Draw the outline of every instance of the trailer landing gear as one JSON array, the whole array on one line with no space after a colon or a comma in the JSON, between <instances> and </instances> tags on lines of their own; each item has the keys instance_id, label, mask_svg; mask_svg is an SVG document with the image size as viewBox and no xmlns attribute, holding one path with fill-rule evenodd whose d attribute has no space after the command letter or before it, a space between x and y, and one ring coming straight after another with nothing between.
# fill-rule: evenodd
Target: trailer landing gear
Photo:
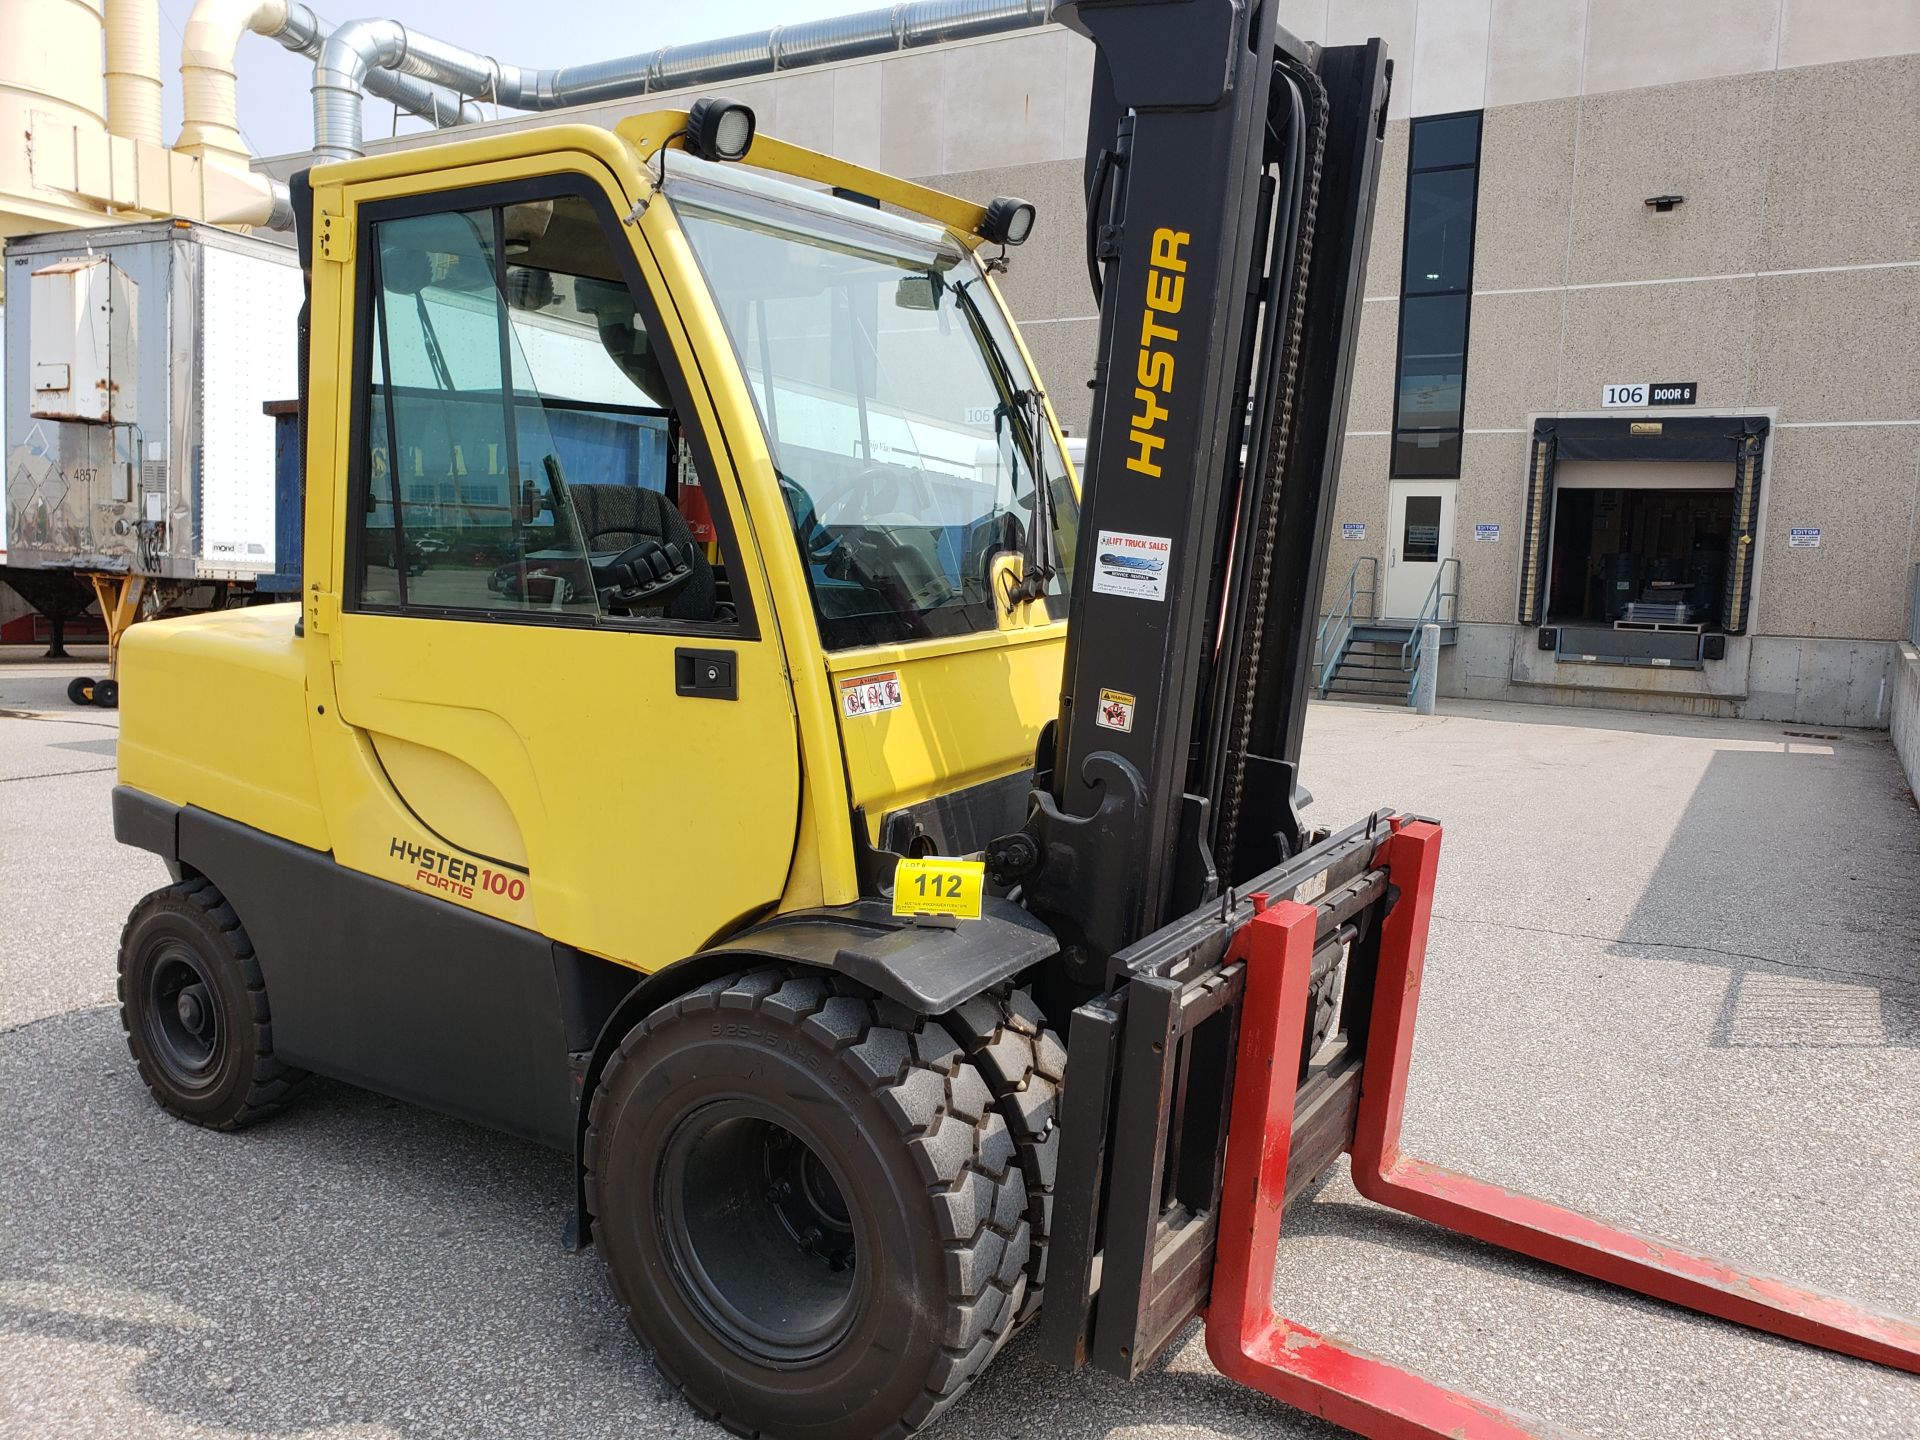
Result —
<instances>
[{"instance_id":1,"label":"trailer landing gear","mask_svg":"<svg viewBox=\"0 0 1920 1440\"><path fill-rule=\"evenodd\" d=\"M1287 901L1261 911L1235 939L1248 970L1206 1338L1212 1361L1228 1377L1375 1440L1542 1440L1569 1432L1516 1417L1275 1315L1271 1292L1295 1110L1297 1038L1303 1033L1317 912ZM1724 1264L1401 1154L1399 1136L1440 837L1436 824L1399 823L1385 850L1391 880L1408 902L1394 907L1385 919L1351 1159L1355 1186L1370 1200L1517 1253L1687 1308L1887 1366L1920 1374L1920 1322L1870 1313L1836 1297L1732 1270Z\"/></svg>"}]
</instances>

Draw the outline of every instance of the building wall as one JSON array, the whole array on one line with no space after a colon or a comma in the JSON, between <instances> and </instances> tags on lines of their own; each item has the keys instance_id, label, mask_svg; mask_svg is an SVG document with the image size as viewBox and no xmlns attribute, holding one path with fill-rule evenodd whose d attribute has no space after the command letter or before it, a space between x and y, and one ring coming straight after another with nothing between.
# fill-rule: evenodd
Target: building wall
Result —
<instances>
[{"instance_id":1,"label":"building wall","mask_svg":"<svg viewBox=\"0 0 1920 1440\"><path fill-rule=\"evenodd\" d=\"M1535 417L1595 411L1609 381L1697 379L1700 408L1773 417L1749 644L1696 672L1611 672L1554 663L1515 622L1518 546L1464 544L1462 619L1475 627L1442 673L1447 693L1686 709L1833 724L1885 724L1892 641L1905 632L1920 490L1920 137L1920 55L1908 54L1692 79L1605 93L1590 93L1489 108L1484 125L1457 538L1488 522L1516 536L1523 511L1524 442ZM1375 238L1338 518L1384 534L1387 442L1398 297L1399 232L1386 202L1404 185L1405 125L1394 127ZM1335 540L1330 590L1364 544ZM1788 549L1790 529L1819 526L1820 549ZM1664 192L1688 197L1676 211L1658 215L1641 202Z\"/></svg>"},{"instance_id":2,"label":"building wall","mask_svg":"<svg viewBox=\"0 0 1920 1440\"><path fill-rule=\"evenodd\" d=\"M1920 542L1920 5L1911 0L1305 0L1281 0L1281 22L1308 39L1340 44L1383 35L1397 67L1335 521L1366 524L1367 541L1331 541L1329 601L1356 560L1385 536L1409 117L1484 108L1456 551L1462 557L1462 643L1446 654L1441 693L1694 710L1839 724L1885 724L1893 640L1906 629L1907 579ZM1515 620L1526 439L1534 418L1595 411L1606 383L1664 377L1699 381L1699 411L1768 414L1772 424L1750 633L1699 672L1556 665ZM1019 194L1039 204L1039 226L1002 282L1064 424L1084 434L1097 319L1082 255L1084 122L1091 81L1091 45L1058 26L718 86L754 106L766 132L968 195ZM665 96L499 124L599 121L688 98ZM1790 528L1820 526L1820 549L1788 549ZM1687 197L1672 213L1654 214L1642 201L1669 192ZM1501 526L1500 543L1459 544L1486 522Z\"/></svg>"},{"instance_id":3,"label":"building wall","mask_svg":"<svg viewBox=\"0 0 1920 1440\"><path fill-rule=\"evenodd\" d=\"M1894 745L1902 764L1910 795L1920 793L1920 649L1904 642L1899 645L1894 665L1894 695L1890 725Z\"/></svg>"}]
</instances>

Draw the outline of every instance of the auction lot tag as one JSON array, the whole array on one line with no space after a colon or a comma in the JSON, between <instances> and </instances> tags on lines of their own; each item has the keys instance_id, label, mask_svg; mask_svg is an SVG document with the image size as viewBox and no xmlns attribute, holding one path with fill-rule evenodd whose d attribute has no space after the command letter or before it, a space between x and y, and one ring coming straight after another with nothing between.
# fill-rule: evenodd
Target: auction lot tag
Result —
<instances>
[{"instance_id":1,"label":"auction lot tag","mask_svg":"<svg viewBox=\"0 0 1920 1440\"><path fill-rule=\"evenodd\" d=\"M962 919L980 918L984 885L984 862L934 857L901 859L896 866L894 888L893 914L897 916L938 916Z\"/></svg>"}]
</instances>

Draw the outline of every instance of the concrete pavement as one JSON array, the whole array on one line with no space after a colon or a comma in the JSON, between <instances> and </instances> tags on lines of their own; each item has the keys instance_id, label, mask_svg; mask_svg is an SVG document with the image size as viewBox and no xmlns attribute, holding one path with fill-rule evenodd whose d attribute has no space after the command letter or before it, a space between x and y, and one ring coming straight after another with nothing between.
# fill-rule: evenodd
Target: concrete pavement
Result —
<instances>
[{"instance_id":1,"label":"concrete pavement","mask_svg":"<svg viewBox=\"0 0 1920 1440\"><path fill-rule=\"evenodd\" d=\"M1442 715L1322 705L1311 716L1305 769L1319 819L1335 824L1382 803L1443 817L1448 835L1406 1133L1424 1156L1887 1309L1920 1314L1920 822L1884 735L1515 707L1452 707ZM65 680L87 668L0 655L0 1437L226 1437L720 1436L674 1400L617 1320L594 1260L558 1246L571 1191L567 1158L340 1085L320 1084L289 1114L242 1136L211 1135L162 1116L138 1084L112 1008L114 948L127 907L166 876L154 858L110 844L112 714L67 707ZM1694 1317L1507 1258L1364 1204L1339 1172L1290 1214L1276 1283L1284 1313L1453 1384L1591 1436L1909 1440L1920 1435L1920 1382ZM1169 1440L1335 1435L1215 1376L1196 1330L1139 1383L1054 1373L1019 1338L935 1433L945 1440L1058 1437Z\"/></svg>"}]
</instances>

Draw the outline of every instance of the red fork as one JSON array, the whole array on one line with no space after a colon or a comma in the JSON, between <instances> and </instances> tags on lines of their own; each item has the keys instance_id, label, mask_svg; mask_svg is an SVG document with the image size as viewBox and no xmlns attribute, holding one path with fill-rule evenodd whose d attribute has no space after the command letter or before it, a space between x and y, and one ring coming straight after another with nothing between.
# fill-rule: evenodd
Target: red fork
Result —
<instances>
[{"instance_id":1,"label":"red fork","mask_svg":"<svg viewBox=\"0 0 1920 1440\"><path fill-rule=\"evenodd\" d=\"M1285 901L1256 915L1235 940L1247 972L1207 1339L1215 1367L1236 1380L1374 1440L1511 1440L1567 1436L1569 1432L1511 1415L1275 1315L1271 1298L1316 920L1312 908ZM1384 921L1352 1157L1355 1186L1370 1200L1509 1250L1688 1308L1888 1366L1920 1373L1920 1322L1869 1312L1843 1299L1736 1270L1720 1262L1400 1154L1399 1137L1440 841L1437 824L1398 822L1384 857L1400 898Z\"/></svg>"}]
</instances>

